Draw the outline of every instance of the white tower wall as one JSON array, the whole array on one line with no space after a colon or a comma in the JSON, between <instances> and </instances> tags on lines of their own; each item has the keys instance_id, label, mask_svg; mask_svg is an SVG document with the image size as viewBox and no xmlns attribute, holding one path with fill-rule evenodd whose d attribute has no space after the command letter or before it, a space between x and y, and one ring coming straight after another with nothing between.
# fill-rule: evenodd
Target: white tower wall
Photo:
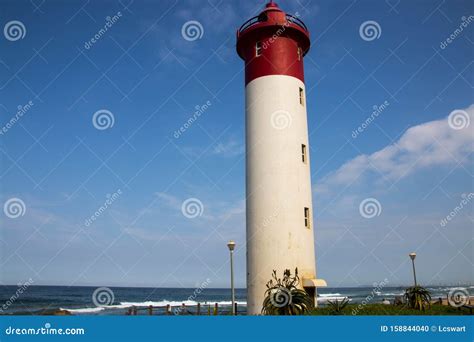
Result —
<instances>
[{"instance_id":1,"label":"white tower wall","mask_svg":"<svg viewBox=\"0 0 474 342\"><path fill-rule=\"evenodd\" d=\"M267 282L271 279L273 269L281 278L284 269L290 269L292 274L297 266L301 282L305 279L316 279L316 273L314 243L314 230L311 181L305 87L304 83L296 77L282 75L272 75L255 78L246 87L246 144L247 238L247 287L248 299L247 310L248 314L260 314ZM305 226L305 207L309 209L310 229ZM302 144L306 145L306 162L302 161ZM303 104L300 103L300 88L303 89Z\"/></svg>"}]
</instances>

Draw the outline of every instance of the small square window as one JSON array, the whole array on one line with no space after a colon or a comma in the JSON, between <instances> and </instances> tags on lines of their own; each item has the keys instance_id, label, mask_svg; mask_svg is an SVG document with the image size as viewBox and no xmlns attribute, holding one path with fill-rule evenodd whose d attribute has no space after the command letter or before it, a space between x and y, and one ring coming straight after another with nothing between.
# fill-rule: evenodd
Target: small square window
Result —
<instances>
[{"instance_id":1,"label":"small square window","mask_svg":"<svg viewBox=\"0 0 474 342\"><path fill-rule=\"evenodd\" d=\"M304 106L304 92L303 88L299 88L299 100L300 104Z\"/></svg>"},{"instance_id":2,"label":"small square window","mask_svg":"<svg viewBox=\"0 0 474 342\"><path fill-rule=\"evenodd\" d=\"M302 144L301 147L302 158L302 162L305 163L307 162L306 149L306 145L304 144Z\"/></svg>"},{"instance_id":3,"label":"small square window","mask_svg":"<svg viewBox=\"0 0 474 342\"><path fill-rule=\"evenodd\" d=\"M311 227L310 216L310 212L309 208L305 207L304 210L304 215L305 227L309 229Z\"/></svg>"},{"instance_id":4,"label":"small square window","mask_svg":"<svg viewBox=\"0 0 474 342\"><path fill-rule=\"evenodd\" d=\"M262 52L262 45L260 41L258 41L257 43L256 41L255 50L255 55L256 57L261 56Z\"/></svg>"}]
</instances>

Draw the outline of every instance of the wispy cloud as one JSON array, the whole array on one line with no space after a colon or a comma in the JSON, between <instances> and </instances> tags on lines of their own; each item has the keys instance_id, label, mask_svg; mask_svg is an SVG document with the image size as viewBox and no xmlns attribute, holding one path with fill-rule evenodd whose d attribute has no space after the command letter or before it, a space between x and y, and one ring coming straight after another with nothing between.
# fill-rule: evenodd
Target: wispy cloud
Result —
<instances>
[{"instance_id":1,"label":"wispy cloud","mask_svg":"<svg viewBox=\"0 0 474 342\"><path fill-rule=\"evenodd\" d=\"M154 194L163 202L169 206L177 209L181 207L182 203L182 201L181 201L176 197L167 193L162 192L158 192Z\"/></svg>"},{"instance_id":2,"label":"wispy cloud","mask_svg":"<svg viewBox=\"0 0 474 342\"><path fill-rule=\"evenodd\" d=\"M441 120L432 121L409 128L398 141L383 148L371 154L361 154L343 164L340 168L323 178L316 186L316 192L326 192L343 185L359 183L370 176L371 182L389 181L395 182L412 174L422 169L437 166L454 166L464 163L469 159L474 147L474 135L470 126L460 129L454 129L449 122L449 116ZM474 104L462 111L469 122L473 122L474 116Z\"/></svg>"},{"instance_id":3,"label":"wispy cloud","mask_svg":"<svg viewBox=\"0 0 474 342\"><path fill-rule=\"evenodd\" d=\"M243 154L245 149L243 144L235 139L231 139L225 142L220 142L214 147L213 152L214 154L228 157L232 157L237 156Z\"/></svg>"}]
</instances>

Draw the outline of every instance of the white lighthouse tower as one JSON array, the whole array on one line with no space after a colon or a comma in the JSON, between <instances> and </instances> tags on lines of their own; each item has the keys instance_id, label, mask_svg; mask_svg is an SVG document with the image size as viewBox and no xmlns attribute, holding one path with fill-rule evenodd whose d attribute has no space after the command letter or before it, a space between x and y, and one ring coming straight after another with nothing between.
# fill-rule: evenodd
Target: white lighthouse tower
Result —
<instances>
[{"instance_id":1,"label":"white lighthouse tower","mask_svg":"<svg viewBox=\"0 0 474 342\"><path fill-rule=\"evenodd\" d=\"M316 265L314 245L314 230L306 103L303 58L310 48L309 32L301 20L284 12L271 1L260 14L244 23L237 33L237 53L245 62L246 120L246 189L247 265L247 314L260 314L267 284L274 269L281 278L285 269L298 270L302 286L315 299L317 286L326 286L325 281L316 279Z\"/></svg>"}]
</instances>

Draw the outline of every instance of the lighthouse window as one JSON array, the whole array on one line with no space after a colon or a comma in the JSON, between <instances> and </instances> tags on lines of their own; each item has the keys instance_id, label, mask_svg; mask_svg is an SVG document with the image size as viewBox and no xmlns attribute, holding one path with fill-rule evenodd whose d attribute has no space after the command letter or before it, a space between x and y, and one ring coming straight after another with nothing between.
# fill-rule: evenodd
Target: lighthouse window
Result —
<instances>
[{"instance_id":1,"label":"lighthouse window","mask_svg":"<svg viewBox=\"0 0 474 342\"><path fill-rule=\"evenodd\" d=\"M302 52L300 47L298 47L297 51L298 61L302 60L301 59Z\"/></svg>"},{"instance_id":2,"label":"lighthouse window","mask_svg":"<svg viewBox=\"0 0 474 342\"><path fill-rule=\"evenodd\" d=\"M255 56L257 57L261 55L262 53L262 45L260 41L258 42L256 42L255 51Z\"/></svg>"},{"instance_id":3,"label":"lighthouse window","mask_svg":"<svg viewBox=\"0 0 474 342\"><path fill-rule=\"evenodd\" d=\"M302 162L305 163L306 163L307 159L306 154L306 145L304 144L301 145L302 158Z\"/></svg>"},{"instance_id":4,"label":"lighthouse window","mask_svg":"<svg viewBox=\"0 0 474 342\"><path fill-rule=\"evenodd\" d=\"M304 210L304 214L305 226L306 228L310 228L310 213L309 208L305 207Z\"/></svg>"},{"instance_id":5,"label":"lighthouse window","mask_svg":"<svg viewBox=\"0 0 474 342\"><path fill-rule=\"evenodd\" d=\"M299 88L299 98L300 104L304 106L304 92L303 88Z\"/></svg>"}]
</instances>

